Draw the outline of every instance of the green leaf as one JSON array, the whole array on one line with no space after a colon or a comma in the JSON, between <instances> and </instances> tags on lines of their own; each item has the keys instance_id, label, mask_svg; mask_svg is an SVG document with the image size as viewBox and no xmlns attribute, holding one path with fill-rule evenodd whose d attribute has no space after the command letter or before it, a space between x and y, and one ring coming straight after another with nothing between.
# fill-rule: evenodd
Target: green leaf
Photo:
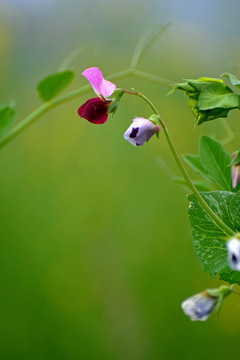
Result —
<instances>
[{"instance_id":1,"label":"green leaf","mask_svg":"<svg viewBox=\"0 0 240 360\"><path fill-rule=\"evenodd\" d=\"M236 79L238 78L232 74L228 72L226 72L221 75L223 78L223 76L227 78L231 81L232 85L236 86L236 87L240 88L240 80Z\"/></svg>"},{"instance_id":2,"label":"green leaf","mask_svg":"<svg viewBox=\"0 0 240 360\"><path fill-rule=\"evenodd\" d=\"M141 58L146 51L156 38L166 30L171 24L171 22L168 22L168 23L164 25L160 24L152 26L146 30L144 34L140 37L134 50L130 67L132 68L136 68L139 63Z\"/></svg>"},{"instance_id":3,"label":"green leaf","mask_svg":"<svg viewBox=\"0 0 240 360\"><path fill-rule=\"evenodd\" d=\"M204 86L201 90L198 100L197 105L199 110L208 110L218 108L226 109L230 109L239 108L239 95L234 93L231 89L222 83L218 82L213 82L215 83L210 83Z\"/></svg>"},{"instance_id":4,"label":"green leaf","mask_svg":"<svg viewBox=\"0 0 240 360\"><path fill-rule=\"evenodd\" d=\"M230 203L229 210L233 223L238 232L240 232L240 191L238 191L232 198Z\"/></svg>"},{"instance_id":5,"label":"green leaf","mask_svg":"<svg viewBox=\"0 0 240 360\"><path fill-rule=\"evenodd\" d=\"M201 110L197 110L196 119L196 125L199 125L205 122L213 120L220 118L225 118L228 116L228 112L232 109L228 109L216 108L214 109L202 111Z\"/></svg>"},{"instance_id":6,"label":"green leaf","mask_svg":"<svg viewBox=\"0 0 240 360\"><path fill-rule=\"evenodd\" d=\"M37 86L37 90L40 97L45 102L50 100L56 96L59 93L66 87L70 84L74 77L74 72L72 71L67 70L65 71L59 72L51 75L43 79Z\"/></svg>"},{"instance_id":7,"label":"green leaf","mask_svg":"<svg viewBox=\"0 0 240 360\"><path fill-rule=\"evenodd\" d=\"M200 140L200 155L201 163L206 172L210 179L217 183L222 190L232 191L231 180L231 170L229 166L228 166L231 160L231 156L227 153L221 144L211 138L207 136L203 136Z\"/></svg>"},{"instance_id":8,"label":"green leaf","mask_svg":"<svg viewBox=\"0 0 240 360\"><path fill-rule=\"evenodd\" d=\"M170 93L172 93L177 90L183 90L189 98L189 104L195 117L195 124L199 125L204 122L214 120L218 118L224 118L228 116L229 111L235 108L239 108L240 104L240 96L236 94L228 87L224 84L222 79L214 78L209 78L203 77L196 80L191 79L187 79L185 83L180 83L175 85L173 89Z\"/></svg>"},{"instance_id":9,"label":"green leaf","mask_svg":"<svg viewBox=\"0 0 240 360\"><path fill-rule=\"evenodd\" d=\"M183 156L183 157L185 161L193 170L206 179L209 180L209 178L207 175L205 170L202 165L200 160L200 156L198 155L191 154L187 154Z\"/></svg>"},{"instance_id":10,"label":"green leaf","mask_svg":"<svg viewBox=\"0 0 240 360\"><path fill-rule=\"evenodd\" d=\"M204 181L198 180L192 180L192 181L194 185L197 189L199 191L209 191L211 190L209 185L210 184ZM189 186L185 179L182 177L176 177L172 180L176 183L184 186L188 188L189 188Z\"/></svg>"},{"instance_id":11,"label":"green leaf","mask_svg":"<svg viewBox=\"0 0 240 360\"><path fill-rule=\"evenodd\" d=\"M240 272L232 271L229 267L227 259L227 255L226 242L227 238L225 233L212 221L196 199L194 195L190 195L189 198L190 206L189 204L188 215L191 226L193 245L202 267L204 271L208 273L214 278L218 273L221 279L229 282L230 283L236 283L240 284ZM202 196L207 203L211 208L228 226L234 230L234 226L228 210L230 202L235 194L230 192L220 191L201 193Z\"/></svg>"},{"instance_id":12,"label":"green leaf","mask_svg":"<svg viewBox=\"0 0 240 360\"><path fill-rule=\"evenodd\" d=\"M80 55L85 52L94 52L94 49L90 48L87 48L79 47L77 48L76 48L68 54L64 60L63 61L58 70L60 72L66 70L73 61Z\"/></svg>"},{"instance_id":13,"label":"green leaf","mask_svg":"<svg viewBox=\"0 0 240 360\"><path fill-rule=\"evenodd\" d=\"M14 111L12 107L8 105L4 105L0 107L0 134L4 132L5 129L9 126L10 126L13 121L14 117Z\"/></svg>"},{"instance_id":14,"label":"green leaf","mask_svg":"<svg viewBox=\"0 0 240 360\"><path fill-rule=\"evenodd\" d=\"M185 82L183 83L178 83L173 85L172 84L173 88L168 94L168 95L173 93L177 90L181 90L186 92L187 94L189 93L193 93L197 92L195 90L189 83Z\"/></svg>"}]
</instances>

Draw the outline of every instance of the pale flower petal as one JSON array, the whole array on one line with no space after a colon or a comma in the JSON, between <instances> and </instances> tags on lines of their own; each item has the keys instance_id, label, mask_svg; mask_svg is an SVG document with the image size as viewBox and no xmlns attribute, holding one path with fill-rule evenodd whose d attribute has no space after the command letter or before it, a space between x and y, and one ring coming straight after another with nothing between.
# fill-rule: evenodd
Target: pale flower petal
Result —
<instances>
[{"instance_id":1,"label":"pale flower petal","mask_svg":"<svg viewBox=\"0 0 240 360\"><path fill-rule=\"evenodd\" d=\"M156 133L160 130L160 126L156 125L151 121L147 119L139 117L133 119L133 122L129 127L124 134L124 138L135 146L140 146L142 145L148 140Z\"/></svg>"},{"instance_id":2,"label":"pale flower petal","mask_svg":"<svg viewBox=\"0 0 240 360\"><path fill-rule=\"evenodd\" d=\"M216 303L216 298L204 292L193 296L189 298L182 302L181 306L184 313L193 321L206 321L210 314L214 311Z\"/></svg>"},{"instance_id":3,"label":"pale flower petal","mask_svg":"<svg viewBox=\"0 0 240 360\"><path fill-rule=\"evenodd\" d=\"M237 238L231 238L227 243L228 255L228 259L229 265L231 269L236 271L240 271L240 240Z\"/></svg>"},{"instance_id":4,"label":"pale flower petal","mask_svg":"<svg viewBox=\"0 0 240 360\"><path fill-rule=\"evenodd\" d=\"M107 97L111 95L116 88L116 85L111 82L104 79L101 71L96 67L92 67L87 69L81 74L89 81L89 82L95 92L99 97L103 97L107 101Z\"/></svg>"}]
</instances>

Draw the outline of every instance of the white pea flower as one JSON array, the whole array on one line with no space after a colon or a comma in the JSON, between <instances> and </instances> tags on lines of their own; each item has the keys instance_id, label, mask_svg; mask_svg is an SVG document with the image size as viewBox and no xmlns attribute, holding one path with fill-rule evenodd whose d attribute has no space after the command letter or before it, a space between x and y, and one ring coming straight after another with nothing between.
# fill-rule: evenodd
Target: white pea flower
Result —
<instances>
[{"instance_id":1,"label":"white pea flower","mask_svg":"<svg viewBox=\"0 0 240 360\"><path fill-rule=\"evenodd\" d=\"M224 299L232 293L232 287L230 286L223 285L218 288L208 289L189 298L182 302L181 306L185 314L190 317L191 321L206 321L211 313L215 310L218 314L223 304Z\"/></svg>"},{"instance_id":2,"label":"white pea flower","mask_svg":"<svg viewBox=\"0 0 240 360\"><path fill-rule=\"evenodd\" d=\"M124 134L124 138L135 146L140 146L142 145L148 140L156 133L160 130L160 129L159 125L154 124L152 121L141 117L137 117L133 119L133 122L129 127Z\"/></svg>"},{"instance_id":3,"label":"white pea flower","mask_svg":"<svg viewBox=\"0 0 240 360\"><path fill-rule=\"evenodd\" d=\"M240 240L236 237L232 238L227 242L228 255L228 259L229 265L232 270L240 271Z\"/></svg>"},{"instance_id":4,"label":"white pea flower","mask_svg":"<svg viewBox=\"0 0 240 360\"><path fill-rule=\"evenodd\" d=\"M205 321L214 310L216 305L216 302L217 298L208 294L207 292L203 292L190 297L182 302L181 306L184 313L188 316L189 316L192 321Z\"/></svg>"}]
</instances>

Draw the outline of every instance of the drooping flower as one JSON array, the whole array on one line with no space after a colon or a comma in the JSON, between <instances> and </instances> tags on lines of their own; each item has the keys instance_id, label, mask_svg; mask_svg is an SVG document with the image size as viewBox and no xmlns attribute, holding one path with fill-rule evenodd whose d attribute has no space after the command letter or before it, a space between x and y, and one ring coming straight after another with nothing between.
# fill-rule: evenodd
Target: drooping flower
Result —
<instances>
[{"instance_id":1,"label":"drooping flower","mask_svg":"<svg viewBox=\"0 0 240 360\"><path fill-rule=\"evenodd\" d=\"M236 187L240 180L240 153L238 152L232 154L231 170L232 186L234 188Z\"/></svg>"},{"instance_id":2,"label":"drooping flower","mask_svg":"<svg viewBox=\"0 0 240 360\"><path fill-rule=\"evenodd\" d=\"M240 241L237 237L233 237L235 238L232 238L227 242L228 258L229 265L231 269L236 271L240 271Z\"/></svg>"},{"instance_id":3,"label":"drooping flower","mask_svg":"<svg viewBox=\"0 0 240 360\"><path fill-rule=\"evenodd\" d=\"M88 100L78 109L78 113L80 117L84 118L90 122L96 124L101 124L105 123L108 117L108 111L112 101L112 100L107 98L116 90L116 85L111 82L104 79L101 71L96 67L92 67L85 70L82 74L89 82L98 97L92 98Z\"/></svg>"},{"instance_id":4,"label":"drooping flower","mask_svg":"<svg viewBox=\"0 0 240 360\"><path fill-rule=\"evenodd\" d=\"M232 291L231 287L223 285L218 288L214 289L208 289L205 291L197 294L189 298L182 302L181 306L184 313L189 316L192 321L203 321L207 320L211 313L215 310L218 312L220 311L223 301L226 297L230 295Z\"/></svg>"},{"instance_id":5,"label":"drooping flower","mask_svg":"<svg viewBox=\"0 0 240 360\"><path fill-rule=\"evenodd\" d=\"M124 138L135 146L140 146L142 145L152 137L155 133L159 132L160 128L157 124L153 123L153 121L141 117L137 117L133 119L133 122L129 127L124 134Z\"/></svg>"},{"instance_id":6,"label":"drooping flower","mask_svg":"<svg viewBox=\"0 0 240 360\"><path fill-rule=\"evenodd\" d=\"M205 321L213 311L215 307L216 299L215 297L209 295L205 292L192 296L182 302L181 306L184 313L188 316L189 316L192 321Z\"/></svg>"}]
</instances>

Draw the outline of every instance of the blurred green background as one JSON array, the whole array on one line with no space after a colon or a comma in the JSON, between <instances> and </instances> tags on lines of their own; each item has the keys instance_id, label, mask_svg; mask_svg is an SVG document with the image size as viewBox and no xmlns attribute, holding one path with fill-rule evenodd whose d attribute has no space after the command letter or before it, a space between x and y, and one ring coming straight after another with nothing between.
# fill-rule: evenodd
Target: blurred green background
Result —
<instances>
[{"instance_id":1,"label":"blurred green background","mask_svg":"<svg viewBox=\"0 0 240 360\"><path fill-rule=\"evenodd\" d=\"M73 360L77 359L132 360L225 358L239 355L240 315L240 302L236 295L227 299L219 317L213 316L205 323L192 323L182 312L180 305L183 299L208 287L218 286L219 281L203 273L192 246L187 215L187 191L174 183L158 161L164 161L175 175L179 175L162 133L159 142L156 138L141 148L134 148L123 139L123 134L134 116L150 116L149 108L137 98L124 96L114 121L109 120L104 126L95 126L78 117L77 109L87 98L94 96L92 92L48 112L0 151L0 222L1 226L0 257L1 290L0 303L0 360ZM15 101L18 121L40 104L35 87L42 78L56 71L63 60L74 48L81 46L95 48L95 53L85 53L71 64L78 74L70 89L87 84L81 73L86 67L98 66L106 76L127 68L137 40L147 26L172 19L174 23L154 44L142 61L140 69L176 81L186 78L205 76L217 77L227 70L239 76L240 42L239 14L240 4L237 0L192 1L122 0L83 1L71 0L0 0L0 83L1 103ZM180 153L197 152L199 135L206 134L221 140L226 135L222 120L206 124L193 131L193 119L186 97L181 93L166 97L169 88L131 77L116 84L129 89L134 87L143 92L158 106ZM229 122L236 137L227 147L228 152L239 148L239 112L230 113Z\"/></svg>"}]
</instances>

